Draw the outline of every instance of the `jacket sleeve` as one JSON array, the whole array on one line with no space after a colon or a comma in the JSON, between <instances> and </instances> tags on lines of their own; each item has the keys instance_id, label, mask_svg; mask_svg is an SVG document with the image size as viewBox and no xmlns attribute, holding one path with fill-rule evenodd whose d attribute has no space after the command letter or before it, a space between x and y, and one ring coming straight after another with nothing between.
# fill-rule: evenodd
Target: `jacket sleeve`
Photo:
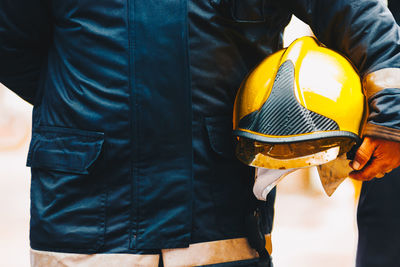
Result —
<instances>
[{"instance_id":1,"label":"jacket sleeve","mask_svg":"<svg viewBox=\"0 0 400 267\"><path fill-rule=\"evenodd\" d=\"M0 82L6 86L28 102L33 103L34 98L38 85L41 68L46 57L49 42L51 25L50 26L47 6L40 0L0 0Z\"/></svg>"},{"instance_id":2,"label":"jacket sleeve","mask_svg":"<svg viewBox=\"0 0 400 267\"><path fill-rule=\"evenodd\" d=\"M369 114L363 135L372 136L391 140L400 141L400 30L392 15L385 5L378 0L280 0L276 2L280 7L289 11L310 25L318 39L327 46L344 54L353 62L360 72L369 105Z\"/></svg>"},{"instance_id":3,"label":"jacket sleeve","mask_svg":"<svg viewBox=\"0 0 400 267\"><path fill-rule=\"evenodd\" d=\"M393 15L399 25L400 21L400 1L396 0L389 0L388 3L389 10L393 13Z\"/></svg>"}]
</instances>

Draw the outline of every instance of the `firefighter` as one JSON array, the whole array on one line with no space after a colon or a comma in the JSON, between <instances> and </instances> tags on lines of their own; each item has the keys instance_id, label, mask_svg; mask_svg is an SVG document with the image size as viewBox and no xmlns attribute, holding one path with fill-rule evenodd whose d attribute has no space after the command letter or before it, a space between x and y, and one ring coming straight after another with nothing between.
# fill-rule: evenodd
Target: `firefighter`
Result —
<instances>
[{"instance_id":1,"label":"firefighter","mask_svg":"<svg viewBox=\"0 0 400 267\"><path fill-rule=\"evenodd\" d=\"M0 0L0 82L34 105L32 134L27 163L32 169L30 237L32 266L191 266L208 265L239 266L271 265L270 257L260 246L261 242L249 245L246 237L257 235L269 239L273 213L273 198L260 208L264 219L258 222L261 233L248 231L255 222L248 214L252 203L252 181L254 170L235 159L232 137L232 116L235 94L246 74L264 58L282 47L282 32L293 13L308 24L323 44L344 54L354 63L365 83L371 112L368 119L364 147L392 160L385 170L373 155L369 169L363 168L360 162L353 164L363 178L368 179L376 173L397 167L400 160L400 155L391 153L400 147L400 109L397 105L400 95L400 84L396 78L400 76L400 35L396 24L386 7L377 0L158 0L62 0Z\"/></svg>"}]
</instances>

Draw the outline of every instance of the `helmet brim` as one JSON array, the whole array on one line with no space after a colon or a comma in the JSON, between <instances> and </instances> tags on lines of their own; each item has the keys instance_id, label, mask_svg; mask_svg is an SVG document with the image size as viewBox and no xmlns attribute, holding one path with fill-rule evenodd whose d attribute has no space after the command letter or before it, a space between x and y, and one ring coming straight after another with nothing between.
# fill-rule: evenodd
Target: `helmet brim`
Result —
<instances>
[{"instance_id":1,"label":"helmet brim","mask_svg":"<svg viewBox=\"0 0 400 267\"><path fill-rule=\"evenodd\" d=\"M277 137L265 136L245 131L236 130L234 133L238 138L238 143L236 147L236 156L244 163L251 166L263 168L279 169L302 168L324 164L351 150L352 147L361 140L358 136L350 132L341 131L323 132L317 132L304 135L282 137L282 136Z\"/></svg>"}]
</instances>

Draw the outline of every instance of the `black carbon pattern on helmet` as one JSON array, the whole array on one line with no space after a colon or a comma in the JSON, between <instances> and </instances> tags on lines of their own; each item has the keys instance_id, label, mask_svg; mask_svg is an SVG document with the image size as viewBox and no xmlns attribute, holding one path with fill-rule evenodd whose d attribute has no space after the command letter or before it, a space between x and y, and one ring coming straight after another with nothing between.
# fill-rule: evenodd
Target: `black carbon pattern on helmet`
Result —
<instances>
[{"instance_id":1,"label":"black carbon pattern on helmet","mask_svg":"<svg viewBox=\"0 0 400 267\"><path fill-rule=\"evenodd\" d=\"M269 97L260 110L250 113L239 121L239 128L251 130L251 131L267 135L279 136L294 135L309 133L319 131L339 130L338 124L331 119L311 111L303 107L297 100L294 91L294 65L289 59L281 65L275 78L274 84Z\"/></svg>"}]
</instances>

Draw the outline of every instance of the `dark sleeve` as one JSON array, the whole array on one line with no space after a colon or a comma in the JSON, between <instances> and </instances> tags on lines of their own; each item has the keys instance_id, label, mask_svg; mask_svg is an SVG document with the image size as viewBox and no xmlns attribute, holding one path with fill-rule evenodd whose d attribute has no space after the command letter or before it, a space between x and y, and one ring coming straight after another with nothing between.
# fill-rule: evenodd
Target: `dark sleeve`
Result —
<instances>
[{"instance_id":1,"label":"dark sleeve","mask_svg":"<svg viewBox=\"0 0 400 267\"><path fill-rule=\"evenodd\" d=\"M393 15L399 25L400 22L400 1L398 0L388 0L388 6Z\"/></svg>"},{"instance_id":2,"label":"dark sleeve","mask_svg":"<svg viewBox=\"0 0 400 267\"><path fill-rule=\"evenodd\" d=\"M276 0L276 4L294 14L310 26L319 40L330 48L339 51L350 59L359 70L369 104L370 114L364 131L364 135L400 141L400 29L387 7L378 0Z\"/></svg>"},{"instance_id":3,"label":"dark sleeve","mask_svg":"<svg viewBox=\"0 0 400 267\"><path fill-rule=\"evenodd\" d=\"M28 102L33 103L34 98L38 85L41 68L46 57L50 36L51 26L49 22L49 11L47 5L43 2L46 0L0 0L0 82L6 86Z\"/></svg>"}]
</instances>

